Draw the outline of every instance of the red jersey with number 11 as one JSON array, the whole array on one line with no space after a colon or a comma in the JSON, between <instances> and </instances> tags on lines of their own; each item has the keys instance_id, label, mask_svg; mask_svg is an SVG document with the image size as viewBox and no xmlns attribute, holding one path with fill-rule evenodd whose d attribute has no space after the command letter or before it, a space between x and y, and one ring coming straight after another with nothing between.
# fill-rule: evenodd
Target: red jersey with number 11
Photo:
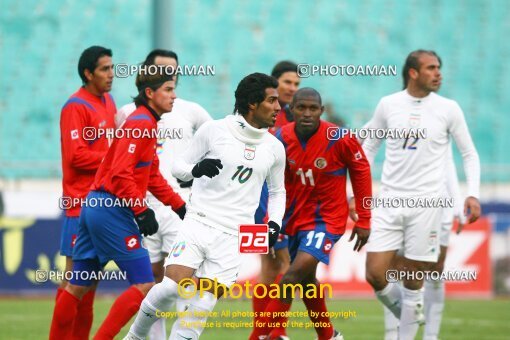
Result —
<instances>
[{"instance_id":1,"label":"red jersey with number 11","mask_svg":"<svg viewBox=\"0 0 510 340\"><path fill-rule=\"evenodd\" d=\"M346 178L348 170L351 178L356 204L356 210L360 220L355 224L359 227L369 229L371 214L370 210L363 207L363 197L372 197L370 166L361 147L355 138L348 134L342 136L341 129L331 123L321 120L318 130L306 141L299 139L295 132L295 123L288 124L276 131L275 135L284 145L286 152L285 186L287 194L286 209L282 230L285 234L294 235L299 231L308 230L326 231L335 234L344 234L349 211L346 193ZM334 129L338 133L330 133Z\"/></svg>"}]
</instances>

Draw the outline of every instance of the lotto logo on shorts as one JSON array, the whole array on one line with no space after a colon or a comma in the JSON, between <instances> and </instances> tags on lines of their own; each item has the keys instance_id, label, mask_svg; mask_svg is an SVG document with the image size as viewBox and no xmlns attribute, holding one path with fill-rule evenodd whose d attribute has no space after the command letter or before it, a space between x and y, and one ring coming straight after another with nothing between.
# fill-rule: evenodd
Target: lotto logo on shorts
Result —
<instances>
[{"instance_id":1,"label":"lotto logo on shorts","mask_svg":"<svg viewBox=\"0 0 510 340\"><path fill-rule=\"evenodd\" d=\"M125 243L128 250L132 250L137 249L141 247L140 243L136 235L132 235L125 238Z\"/></svg>"},{"instance_id":2,"label":"lotto logo on shorts","mask_svg":"<svg viewBox=\"0 0 510 340\"><path fill-rule=\"evenodd\" d=\"M251 225L240 225L239 230L239 253L245 253L266 254L269 252L269 248L268 241L269 243L268 232L268 225L264 224L253 224Z\"/></svg>"},{"instance_id":3,"label":"lotto logo on shorts","mask_svg":"<svg viewBox=\"0 0 510 340\"><path fill-rule=\"evenodd\" d=\"M325 254L329 254L330 253L333 246L333 243L330 241L332 240L326 239L323 246L323 251Z\"/></svg>"},{"instance_id":4,"label":"lotto logo on shorts","mask_svg":"<svg viewBox=\"0 0 510 340\"><path fill-rule=\"evenodd\" d=\"M76 243L76 240L77 236L78 235L74 234L73 233L71 243L71 247L74 247Z\"/></svg>"}]
</instances>

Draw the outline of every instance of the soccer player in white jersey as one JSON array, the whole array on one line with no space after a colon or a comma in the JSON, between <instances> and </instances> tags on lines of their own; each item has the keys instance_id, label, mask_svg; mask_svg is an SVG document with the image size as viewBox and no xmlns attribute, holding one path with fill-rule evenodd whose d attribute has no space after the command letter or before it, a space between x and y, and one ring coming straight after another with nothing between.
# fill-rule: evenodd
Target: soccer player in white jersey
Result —
<instances>
[{"instance_id":1,"label":"soccer player in white jersey","mask_svg":"<svg viewBox=\"0 0 510 340\"><path fill-rule=\"evenodd\" d=\"M175 158L182 154L190 144L194 134L202 124L212 119L205 109L196 103L176 97L172 111L164 114L158 124L162 139L158 139L156 151L160 161L160 170L163 176L177 193L188 203L191 192L191 185L192 181L186 182L179 181L172 175L170 170ZM164 275L164 260L170 251L178 231L182 225L182 221L176 213L166 207L151 194L147 193L150 206L155 212L159 226L158 233L144 238L144 245L148 250L156 283L161 282ZM175 69L178 64L178 57L175 52L161 49L155 49L148 54L142 65L170 65ZM165 319L161 318L151 327L150 340L166 339ZM124 105L117 113L115 119L117 127L121 126L127 118L136 108L135 103ZM177 84L177 74L175 78ZM178 310L183 308L178 306Z\"/></svg>"},{"instance_id":2,"label":"soccer player in white jersey","mask_svg":"<svg viewBox=\"0 0 510 340\"><path fill-rule=\"evenodd\" d=\"M479 193L480 171L479 158L469 133L462 110L456 102L435 94L441 84L440 59L434 51L417 50L408 55L403 72L405 89L381 99L375 111L371 124L372 128L391 129L424 129L427 138L387 138L380 193L381 198L397 198L401 200L412 197L429 198L446 198L444 181L450 137L454 139L462 156L467 180L468 194L464 204L465 213L470 212L468 219L469 223L476 221L480 215ZM430 269L439 259L439 234L443 209L426 207L412 208L401 207L393 208L383 204L374 209L372 224L372 233L367 246L366 278L373 288L377 297L400 321L399 340L414 339L419 326L423 321L423 280L416 280L416 272ZM410 275L404 278L402 288L397 282L387 282L387 270L392 268L397 251L403 248L404 266ZM381 140L369 138L362 144L367 157L372 164Z\"/></svg>"},{"instance_id":3,"label":"soccer player in white jersey","mask_svg":"<svg viewBox=\"0 0 510 340\"><path fill-rule=\"evenodd\" d=\"M274 125L280 108L278 101L277 80L264 74L254 73L244 78L239 84L235 93L235 114L220 120L206 123L197 131L189 148L175 163L172 169L174 176L184 181L194 180L191 196L183 226L179 231L173 248L165 263L166 267L164 280L153 287L144 301L134 323L130 329L127 339L143 339L157 318L156 311L168 311L178 296L178 283L195 275L201 279L215 280L229 288L236 280L241 260L238 250L238 225L253 223L255 211L258 206L263 183L267 182L269 193L268 213L269 217L269 247L273 246L277 239L285 208L286 199L284 183L285 153L283 145L266 129ZM190 299L186 316L174 322L170 339L198 339L207 317L201 317L213 310L218 297L210 292L204 292ZM184 324L191 324L196 327L188 328Z\"/></svg>"},{"instance_id":4,"label":"soccer player in white jersey","mask_svg":"<svg viewBox=\"0 0 510 340\"><path fill-rule=\"evenodd\" d=\"M463 212L463 206L459 203L462 202L456 170L452 155L451 144L449 150L449 158L447 166L445 181L445 186L449 197L454 198L455 207L451 207L443 208L441 224L441 229L439 234L440 246L440 252L438 261L429 269L442 274L444 268L451 229L456 218L458 223L457 234L461 232L466 221L466 218ZM437 340L438 338L444 306L445 294L445 282L441 280L435 281L428 279L424 283L424 309L425 315L424 340ZM398 340L398 335L399 321L387 307L384 307L385 340ZM404 259L398 254L393 268L399 270L404 270Z\"/></svg>"}]
</instances>

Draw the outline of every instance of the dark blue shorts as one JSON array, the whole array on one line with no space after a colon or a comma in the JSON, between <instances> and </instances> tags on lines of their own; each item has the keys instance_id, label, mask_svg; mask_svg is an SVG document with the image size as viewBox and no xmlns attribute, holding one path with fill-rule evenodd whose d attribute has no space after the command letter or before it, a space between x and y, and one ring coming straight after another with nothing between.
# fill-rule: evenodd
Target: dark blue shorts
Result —
<instances>
[{"instance_id":1,"label":"dark blue shorts","mask_svg":"<svg viewBox=\"0 0 510 340\"><path fill-rule=\"evenodd\" d=\"M275 251L277 251L281 249L288 248L289 244L289 236L284 234L280 234L277 241L273 247Z\"/></svg>"},{"instance_id":2,"label":"dark blue shorts","mask_svg":"<svg viewBox=\"0 0 510 340\"><path fill-rule=\"evenodd\" d=\"M98 206L86 206L82 207L78 232L73 254L73 260L82 260L98 258L101 265L106 264L109 260L120 261L131 260L149 256L147 250L142 245L142 238L137 225L134 219L134 215L131 209L126 207L107 207L96 205ZM91 191L87 197L88 200L95 199L98 201L103 201L107 198L116 199L114 195L100 191Z\"/></svg>"},{"instance_id":3,"label":"dark blue shorts","mask_svg":"<svg viewBox=\"0 0 510 340\"><path fill-rule=\"evenodd\" d=\"M137 259L121 261L119 259L115 261L121 273L125 273L128 281L131 285L144 283L155 282L149 257L143 257ZM73 261L73 266L72 273L80 273L72 276L70 283L74 285L85 286L89 286L96 281L95 278L100 278L99 272L102 271L103 267L97 258L94 259L78 260Z\"/></svg>"},{"instance_id":4,"label":"dark blue shorts","mask_svg":"<svg viewBox=\"0 0 510 340\"><path fill-rule=\"evenodd\" d=\"M78 232L79 221L79 217L70 217L64 216L62 229L61 233L60 250L60 254L63 256L73 256L73 250L77 236Z\"/></svg>"},{"instance_id":5,"label":"dark blue shorts","mask_svg":"<svg viewBox=\"0 0 510 340\"><path fill-rule=\"evenodd\" d=\"M289 251L292 263L297 255L298 251L302 251L310 254L320 261L329 266L329 261L330 253L335 243L340 239L342 235L333 234L323 231L307 230L305 231L299 231L295 236L289 236Z\"/></svg>"}]
</instances>

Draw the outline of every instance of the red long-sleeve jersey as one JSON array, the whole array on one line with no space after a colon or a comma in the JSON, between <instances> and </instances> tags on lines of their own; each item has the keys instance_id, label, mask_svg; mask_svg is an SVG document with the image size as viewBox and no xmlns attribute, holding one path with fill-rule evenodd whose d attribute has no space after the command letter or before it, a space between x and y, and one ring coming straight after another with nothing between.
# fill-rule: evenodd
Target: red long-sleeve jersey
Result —
<instances>
[{"instance_id":1,"label":"red long-sleeve jersey","mask_svg":"<svg viewBox=\"0 0 510 340\"><path fill-rule=\"evenodd\" d=\"M104 190L119 198L135 202L131 208L136 216L148 208L140 204L145 197L148 190L159 200L166 205L170 205L175 210L181 208L185 203L177 193L175 193L159 171L159 160L156 153L156 139L157 122L160 117L145 106L139 106L129 117L121 128L127 131L140 131L136 133L117 134L123 138L116 138L113 142L97 172L92 190ZM133 138L141 134L143 138Z\"/></svg>"},{"instance_id":2,"label":"red long-sleeve jersey","mask_svg":"<svg viewBox=\"0 0 510 340\"><path fill-rule=\"evenodd\" d=\"M321 230L336 234L344 234L349 211L346 193L346 175L348 170L351 178L356 204L356 209L359 219L356 225L362 228L370 229L371 211L363 207L362 201L364 197L371 197L372 191L370 167L361 147L355 138L347 134L336 140L330 140L331 136L340 136L341 134L328 133L328 129L339 129L336 125L321 120L318 130L306 141L299 140L295 132L295 123L288 124L276 131L275 135L284 145L286 152L286 159L285 184L287 196L286 211L283 222L283 233L294 236L298 231L309 230Z\"/></svg>"},{"instance_id":3,"label":"red long-sleeve jersey","mask_svg":"<svg viewBox=\"0 0 510 340\"><path fill-rule=\"evenodd\" d=\"M60 120L62 164L63 176L63 196L72 198L73 205L78 197L82 199L86 197L94 180L95 174L108 149L108 140L104 135L99 138L94 139L84 135L84 128L100 129L115 128L114 118L116 107L111 95L107 92L100 97L94 95L82 87L71 96L62 108ZM77 204L70 207L66 211L66 217L79 217L81 206Z\"/></svg>"}]
</instances>

